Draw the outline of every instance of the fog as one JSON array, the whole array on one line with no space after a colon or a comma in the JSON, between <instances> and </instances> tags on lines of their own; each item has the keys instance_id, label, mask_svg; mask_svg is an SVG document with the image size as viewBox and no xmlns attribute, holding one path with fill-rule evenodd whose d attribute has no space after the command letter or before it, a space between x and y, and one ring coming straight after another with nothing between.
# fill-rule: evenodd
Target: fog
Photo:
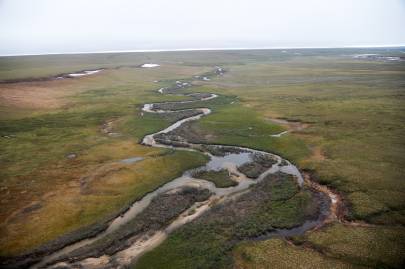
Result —
<instances>
[{"instance_id":1,"label":"fog","mask_svg":"<svg viewBox=\"0 0 405 269\"><path fill-rule=\"evenodd\" d=\"M132 50L160 50L183 49L303 47L381 46L386 45L405 45L405 0L285 0L281 1L261 0L131 0L72 0L68 1L58 0L0 0L0 55L109 51Z\"/></svg>"}]
</instances>

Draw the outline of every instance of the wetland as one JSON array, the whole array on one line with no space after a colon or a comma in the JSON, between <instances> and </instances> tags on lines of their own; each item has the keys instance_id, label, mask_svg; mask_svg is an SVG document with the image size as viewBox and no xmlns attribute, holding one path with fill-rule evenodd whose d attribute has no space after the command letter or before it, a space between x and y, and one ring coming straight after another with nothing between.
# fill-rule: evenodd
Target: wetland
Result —
<instances>
[{"instance_id":1,"label":"wetland","mask_svg":"<svg viewBox=\"0 0 405 269\"><path fill-rule=\"evenodd\" d=\"M377 61L372 57L345 57L349 53L373 53L373 49L363 51L331 50L302 50L299 54L274 51L138 53L119 55L113 60L98 54L98 67L91 63L92 56L72 64L66 59L65 67L54 73L45 69L35 74L13 59L1 59L20 72L20 76L3 71L0 86L3 116L0 121L3 171L1 184L2 212L0 251L2 268L265 268L273 262L282 268L294 268L297 259L303 261L302 268L314 268L314 263L331 268L401 268L404 251L402 160L404 151L401 124L403 120L403 61ZM37 101L28 107L23 104L41 97L43 90L55 105ZM379 54L394 58L399 52L393 49ZM84 74L63 79L54 79L58 74ZM36 56L38 66L49 60Z\"/></svg>"}]
</instances>

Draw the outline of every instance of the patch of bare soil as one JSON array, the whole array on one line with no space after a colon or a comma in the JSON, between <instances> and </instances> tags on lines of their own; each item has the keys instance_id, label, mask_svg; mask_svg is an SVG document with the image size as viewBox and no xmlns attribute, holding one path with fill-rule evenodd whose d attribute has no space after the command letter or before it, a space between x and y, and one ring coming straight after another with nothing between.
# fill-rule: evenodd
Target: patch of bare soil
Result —
<instances>
[{"instance_id":1,"label":"patch of bare soil","mask_svg":"<svg viewBox=\"0 0 405 269\"><path fill-rule=\"evenodd\" d=\"M312 154L311 158L316 161L322 161L326 160L326 157L324 153L321 148L322 147L317 146L313 148L312 149Z\"/></svg>"},{"instance_id":2,"label":"patch of bare soil","mask_svg":"<svg viewBox=\"0 0 405 269\"><path fill-rule=\"evenodd\" d=\"M318 183L315 176L309 172L306 171L302 173L304 177L305 183L308 187L314 190L325 194L330 197L331 202L329 211L330 212L323 225L332 222L337 221L347 226L360 227L374 227L377 225L372 224L362 221L351 221L346 219L347 214L348 210L347 204L343 196L337 192L331 189L324 185Z\"/></svg>"},{"instance_id":3,"label":"patch of bare soil","mask_svg":"<svg viewBox=\"0 0 405 269\"><path fill-rule=\"evenodd\" d=\"M110 163L101 166L88 174L80 178L80 193L83 194L90 194L91 192L91 184L96 180L101 180L109 175L113 173L115 173L123 169L125 169L125 165L124 164L116 163Z\"/></svg>"},{"instance_id":4,"label":"patch of bare soil","mask_svg":"<svg viewBox=\"0 0 405 269\"><path fill-rule=\"evenodd\" d=\"M322 193L323 193L329 197L331 201L329 210L329 214L325 220L323 224L335 221L343 218L344 214L344 206L342 200L342 199L338 194L333 192L327 187L316 182L316 180L313 180L310 173L308 172L303 172L304 181L307 186L311 189L317 192Z\"/></svg>"},{"instance_id":5,"label":"patch of bare soil","mask_svg":"<svg viewBox=\"0 0 405 269\"><path fill-rule=\"evenodd\" d=\"M265 118L268 120L273 123L281 125L287 128L288 132L297 132L299 136L303 136L305 137L304 133L300 132L301 131L311 126L310 123L303 122L298 120L290 120L282 118ZM327 158L324 152L321 148L320 146L313 146L315 147L311 147L312 154L311 159L315 161L323 161L327 159Z\"/></svg>"},{"instance_id":6,"label":"patch of bare soil","mask_svg":"<svg viewBox=\"0 0 405 269\"><path fill-rule=\"evenodd\" d=\"M308 128L310 125L311 124L303 122L296 120L289 120L281 118L265 118L269 121L273 123L281 125L285 127L286 127L289 132L294 132L301 131L304 129Z\"/></svg>"},{"instance_id":7,"label":"patch of bare soil","mask_svg":"<svg viewBox=\"0 0 405 269\"><path fill-rule=\"evenodd\" d=\"M102 125L100 129L101 133L105 134L111 137L117 137L121 136L121 133L117 132L114 130L116 125L119 120L118 118L113 118L105 121Z\"/></svg>"},{"instance_id":8,"label":"patch of bare soil","mask_svg":"<svg viewBox=\"0 0 405 269\"><path fill-rule=\"evenodd\" d=\"M61 107L67 104L67 101L62 98L73 93L72 91L67 91L65 87L67 83L60 81L53 81L51 82L33 82L10 84L0 84L0 105L10 107L29 109L52 109Z\"/></svg>"}]
</instances>

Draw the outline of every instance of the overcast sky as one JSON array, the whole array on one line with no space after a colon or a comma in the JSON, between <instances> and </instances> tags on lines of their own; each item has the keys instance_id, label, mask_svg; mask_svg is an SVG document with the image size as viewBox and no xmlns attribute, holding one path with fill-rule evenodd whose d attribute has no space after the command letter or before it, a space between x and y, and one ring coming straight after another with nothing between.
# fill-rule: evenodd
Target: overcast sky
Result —
<instances>
[{"instance_id":1,"label":"overcast sky","mask_svg":"<svg viewBox=\"0 0 405 269\"><path fill-rule=\"evenodd\" d=\"M368 46L373 45L405 45L405 0L214 0L56 0L0 0L0 55L99 51L215 48L308 47Z\"/></svg>"}]
</instances>

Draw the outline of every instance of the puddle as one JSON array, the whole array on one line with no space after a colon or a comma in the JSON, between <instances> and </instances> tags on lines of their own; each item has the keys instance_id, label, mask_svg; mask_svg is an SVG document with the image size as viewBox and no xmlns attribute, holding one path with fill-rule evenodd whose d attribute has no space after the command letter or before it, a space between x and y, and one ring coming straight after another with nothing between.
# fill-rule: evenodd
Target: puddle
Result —
<instances>
[{"instance_id":1,"label":"puddle","mask_svg":"<svg viewBox=\"0 0 405 269\"><path fill-rule=\"evenodd\" d=\"M242 153L230 154L226 155L223 157L211 156L211 159L206 165L207 170L211 170L218 171L224 168L228 165L239 166L248 162L252 161L251 157L251 153L247 152L248 153Z\"/></svg>"},{"instance_id":2,"label":"puddle","mask_svg":"<svg viewBox=\"0 0 405 269\"><path fill-rule=\"evenodd\" d=\"M135 163L144 159L145 158L139 157L133 157L125 159L119 161L120 163L127 164L131 164Z\"/></svg>"}]
</instances>

